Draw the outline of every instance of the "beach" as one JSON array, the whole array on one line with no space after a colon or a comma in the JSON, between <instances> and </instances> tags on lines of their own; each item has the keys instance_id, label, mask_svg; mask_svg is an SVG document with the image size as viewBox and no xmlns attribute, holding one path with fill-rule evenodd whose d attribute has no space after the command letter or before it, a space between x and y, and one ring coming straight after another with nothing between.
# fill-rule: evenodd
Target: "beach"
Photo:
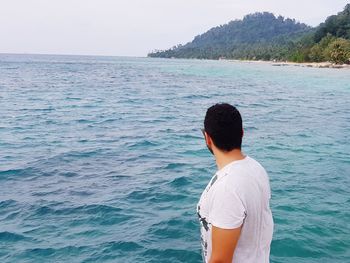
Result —
<instances>
[{"instance_id":1,"label":"beach","mask_svg":"<svg viewBox=\"0 0 350 263\"><path fill-rule=\"evenodd\" d=\"M227 59L228 62L229 61L233 62L250 63L264 63L269 64L273 66L291 66L302 67L321 68L325 68L344 69L350 69L350 64L336 64L329 62L315 62L299 63L295 62L279 61L273 61L253 60L233 60ZM225 60L227 60L226 59L222 59Z\"/></svg>"}]
</instances>

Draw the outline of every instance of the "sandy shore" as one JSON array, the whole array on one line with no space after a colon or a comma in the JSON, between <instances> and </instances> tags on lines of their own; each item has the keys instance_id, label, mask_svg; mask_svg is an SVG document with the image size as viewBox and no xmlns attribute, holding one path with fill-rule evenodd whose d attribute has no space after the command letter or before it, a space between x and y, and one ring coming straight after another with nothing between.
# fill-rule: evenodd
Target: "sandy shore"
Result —
<instances>
[{"instance_id":1,"label":"sandy shore","mask_svg":"<svg viewBox=\"0 0 350 263\"><path fill-rule=\"evenodd\" d=\"M334 64L330 62L322 62L318 63L314 62L306 63L286 62L267 61L257 60L226 60L228 61L235 62L254 63L265 63L270 64L273 66L294 66L303 67L322 68L334 68L338 69L341 68L345 68L350 69L350 65L346 64L338 65L340 64Z\"/></svg>"}]
</instances>

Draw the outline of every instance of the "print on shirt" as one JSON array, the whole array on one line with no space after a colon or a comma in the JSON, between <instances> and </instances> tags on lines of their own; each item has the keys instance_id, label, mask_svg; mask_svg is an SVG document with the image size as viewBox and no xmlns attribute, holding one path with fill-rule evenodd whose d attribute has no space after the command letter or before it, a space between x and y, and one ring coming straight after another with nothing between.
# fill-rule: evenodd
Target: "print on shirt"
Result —
<instances>
[{"instance_id":1,"label":"print on shirt","mask_svg":"<svg viewBox=\"0 0 350 263\"><path fill-rule=\"evenodd\" d=\"M209 190L216 181L217 179L217 175L215 174L214 178L212 180L210 185L207 190L208 193Z\"/></svg>"},{"instance_id":2,"label":"print on shirt","mask_svg":"<svg viewBox=\"0 0 350 263\"><path fill-rule=\"evenodd\" d=\"M200 205L198 205L197 208L197 212L198 218L200 222L201 230L201 238L202 252L203 262L207 261L206 260L207 254L208 244L205 237L203 236L204 230L207 232L209 231L209 227L210 223L206 220L206 218L201 216L200 211ZM215 173L215 175L212 179L206 190L207 193L213 185L217 180L217 176Z\"/></svg>"},{"instance_id":3,"label":"print on shirt","mask_svg":"<svg viewBox=\"0 0 350 263\"><path fill-rule=\"evenodd\" d=\"M203 236L203 228L207 233L209 230L209 224L211 224L207 222L206 218L201 216L200 213L200 207L198 204L197 209L197 214L200 222L201 228L201 237L202 253L203 261L204 263L207 256L207 249L208 245L207 242Z\"/></svg>"},{"instance_id":4,"label":"print on shirt","mask_svg":"<svg viewBox=\"0 0 350 263\"><path fill-rule=\"evenodd\" d=\"M205 217L201 217L200 212L200 206L198 206L198 210L197 214L199 218L199 220L201 224L201 227L202 225L207 232L209 230L208 223L209 222L207 222Z\"/></svg>"}]
</instances>

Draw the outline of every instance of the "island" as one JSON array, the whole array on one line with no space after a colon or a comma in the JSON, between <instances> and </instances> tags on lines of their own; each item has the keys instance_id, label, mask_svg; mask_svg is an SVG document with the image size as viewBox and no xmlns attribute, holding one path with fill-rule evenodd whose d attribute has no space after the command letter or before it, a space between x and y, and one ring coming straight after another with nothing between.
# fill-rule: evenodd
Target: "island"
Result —
<instances>
[{"instance_id":1,"label":"island","mask_svg":"<svg viewBox=\"0 0 350 263\"><path fill-rule=\"evenodd\" d=\"M330 16L322 23L316 27L312 27L302 23L298 22L294 19L286 18L267 12L259 12L247 15L241 20L235 20L223 25L215 27L202 34L197 36L190 42L183 45L179 44L167 50L155 50L147 55L150 57L167 58L210 59L221 59L237 61L268 61L277 66L290 65L295 65L292 63L302 63L299 65L322 67L349 67L350 61L350 4L346 4L344 10L335 15Z\"/></svg>"}]
</instances>

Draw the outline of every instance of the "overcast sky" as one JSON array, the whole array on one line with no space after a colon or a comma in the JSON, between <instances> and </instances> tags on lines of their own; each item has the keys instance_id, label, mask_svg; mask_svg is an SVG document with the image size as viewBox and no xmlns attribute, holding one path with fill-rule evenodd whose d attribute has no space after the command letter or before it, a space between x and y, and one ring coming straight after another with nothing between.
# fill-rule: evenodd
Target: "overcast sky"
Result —
<instances>
[{"instance_id":1,"label":"overcast sky","mask_svg":"<svg viewBox=\"0 0 350 263\"><path fill-rule=\"evenodd\" d=\"M189 42L197 35L206 31L212 27L223 24L235 19L241 19L246 14L258 11L266 11L292 18L310 25L315 26L324 21L326 17L342 10L349 0L0 0L0 53L73 54L135 56L145 56L154 49L166 49L176 44Z\"/></svg>"}]
</instances>

